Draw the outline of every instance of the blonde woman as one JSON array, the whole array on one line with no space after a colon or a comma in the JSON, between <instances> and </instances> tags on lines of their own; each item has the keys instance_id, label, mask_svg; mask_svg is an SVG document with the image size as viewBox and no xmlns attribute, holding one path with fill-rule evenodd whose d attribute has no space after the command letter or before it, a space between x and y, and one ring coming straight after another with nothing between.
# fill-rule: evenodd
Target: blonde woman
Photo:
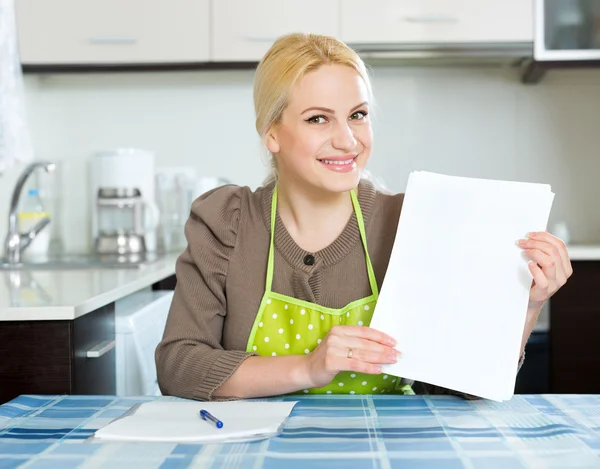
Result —
<instances>
[{"instance_id":1,"label":"blonde woman","mask_svg":"<svg viewBox=\"0 0 600 469\"><path fill-rule=\"evenodd\" d=\"M276 41L260 63L255 75L254 94L257 131L272 156L273 177L255 192L246 187L226 186L207 193L194 202L186 228L188 247L177 261L177 284L164 336L155 353L159 382L162 393L196 399L247 398L296 393L414 393L410 382L381 373L381 364L394 363L399 357L402 346L383 332L368 328L389 260L404 196L382 193L361 176L370 157L373 140L370 114L373 101L370 82L363 62L353 50L334 38L316 35L291 34ZM530 268L534 279L522 344L523 349L544 302L565 283L572 271L564 243L547 233L535 233L522 245L533 261Z\"/></svg>"}]
</instances>

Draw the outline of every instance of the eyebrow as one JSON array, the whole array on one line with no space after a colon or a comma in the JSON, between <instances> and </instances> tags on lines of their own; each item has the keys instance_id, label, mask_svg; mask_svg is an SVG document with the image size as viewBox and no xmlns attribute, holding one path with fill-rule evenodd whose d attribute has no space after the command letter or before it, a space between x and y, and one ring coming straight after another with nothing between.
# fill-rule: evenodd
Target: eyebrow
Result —
<instances>
[{"instance_id":1,"label":"eyebrow","mask_svg":"<svg viewBox=\"0 0 600 469\"><path fill-rule=\"evenodd\" d=\"M306 109L300 114L303 114L309 111L314 111L314 110L326 112L331 114L335 114L335 111L331 109L323 107L310 107ZM350 113L354 112L354 111L363 106L369 104L367 103L369 102L365 101L356 106L350 110Z\"/></svg>"}]
</instances>

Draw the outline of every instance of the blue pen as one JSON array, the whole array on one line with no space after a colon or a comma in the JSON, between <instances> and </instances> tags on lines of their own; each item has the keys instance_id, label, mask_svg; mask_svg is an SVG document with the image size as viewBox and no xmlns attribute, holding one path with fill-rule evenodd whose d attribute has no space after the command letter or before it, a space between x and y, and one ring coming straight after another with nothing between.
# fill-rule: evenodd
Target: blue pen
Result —
<instances>
[{"instance_id":1,"label":"blue pen","mask_svg":"<svg viewBox=\"0 0 600 469\"><path fill-rule=\"evenodd\" d=\"M223 427L223 422L222 422L211 414L206 410L200 410L200 417L204 420L210 421L214 423L216 427L220 429L221 428Z\"/></svg>"}]
</instances>

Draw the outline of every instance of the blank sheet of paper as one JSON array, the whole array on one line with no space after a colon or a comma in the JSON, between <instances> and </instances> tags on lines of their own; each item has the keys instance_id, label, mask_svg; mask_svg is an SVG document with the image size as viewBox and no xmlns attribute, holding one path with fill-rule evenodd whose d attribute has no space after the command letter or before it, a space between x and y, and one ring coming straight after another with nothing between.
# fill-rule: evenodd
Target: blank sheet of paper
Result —
<instances>
[{"instance_id":1,"label":"blank sheet of paper","mask_svg":"<svg viewBox=\"0 0 600 469\"><path fill-rule=\"evenodd\" d=\"M141 404L131 414L115 420L106 426L96 431L94 437L103 440L184 443L235 442L251 441L271 437L279 433L297 401L283 402L241 401L209 402L185 401L154 401ZM203 420L199 415L200 409L205 409L223 422L223 428L218 429L211 423Z\"/></svg>"},{"instance_id":2,"label":"blank sheet of paper","mask_svg":"<svg viewBox=\"0 0 600 469\"><path fill-rule=\"evenodd\" d=\"M512 398L532 278L527 266L528 259L515 243L531 231L545 231L554 196L548 185L456 177L424 172L415 172L410 175L391 257L371 326L392 335L398 342L397 348L404 354L396 364L384 366L384 372L499 401Z\"/></svg>"}]
</instances>

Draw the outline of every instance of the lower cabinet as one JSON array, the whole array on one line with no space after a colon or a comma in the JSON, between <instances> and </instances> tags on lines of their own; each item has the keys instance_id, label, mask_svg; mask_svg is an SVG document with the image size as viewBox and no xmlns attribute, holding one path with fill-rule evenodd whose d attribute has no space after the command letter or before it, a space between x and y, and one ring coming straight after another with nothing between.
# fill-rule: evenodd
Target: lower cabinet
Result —
<instances>
[{"instance_id":1,"label":"lower cabinet","mask_svg":"<svg viewBox=\"0 0 600 469\"><path fill-rule=\"evenodd\" d=\"M116 395L115 303L112 303L72 321L16 321L0 322L0 404L23 394L93 394ZM600 261L572 261L574 273L565 286L550 299L550 332L532 334L526 350L526 359L517 378L515 393L600 393ZM176 284L176 276L171 276L153 285L154 290L173 290Z\"/></svg>"},{"instance_id":2,"label":"lower cabinet","mask_svg":"<svg viewBox=\"0 0 600 469\"><path fill-rule=\"evenodd\" d=\"M116 367L114 302L74 320L30 321L14 321L0 322L0 394L0 403L8 401L22 394L94 394L114 395L116 391Z\"/></svg>"},{"instance_id":3,"label":"lower cabinet","mask_svg":"<svg viewBox=\"0 0 600 469\"><path fill-rule=\"evenodd\" d=\"M589 261L572 261L573 274L567 283L552 297L550 305L550 393L589 393L600 394L600 261Z\"/></svg>"},{"instance_id":4,"label":"lower cabinet","mask_svg":"<svg viewBox=\"0 0 600 469\"><path fill-rule=\"evenodd\" d=\"M518 374L516 379L515 394L546 394L550 392L550 381L549 374L550 370L549 357L549 333L545 331L541 331L532 333L527 343L526 350L526 357Z\"/></svg>"}]
</instances>

